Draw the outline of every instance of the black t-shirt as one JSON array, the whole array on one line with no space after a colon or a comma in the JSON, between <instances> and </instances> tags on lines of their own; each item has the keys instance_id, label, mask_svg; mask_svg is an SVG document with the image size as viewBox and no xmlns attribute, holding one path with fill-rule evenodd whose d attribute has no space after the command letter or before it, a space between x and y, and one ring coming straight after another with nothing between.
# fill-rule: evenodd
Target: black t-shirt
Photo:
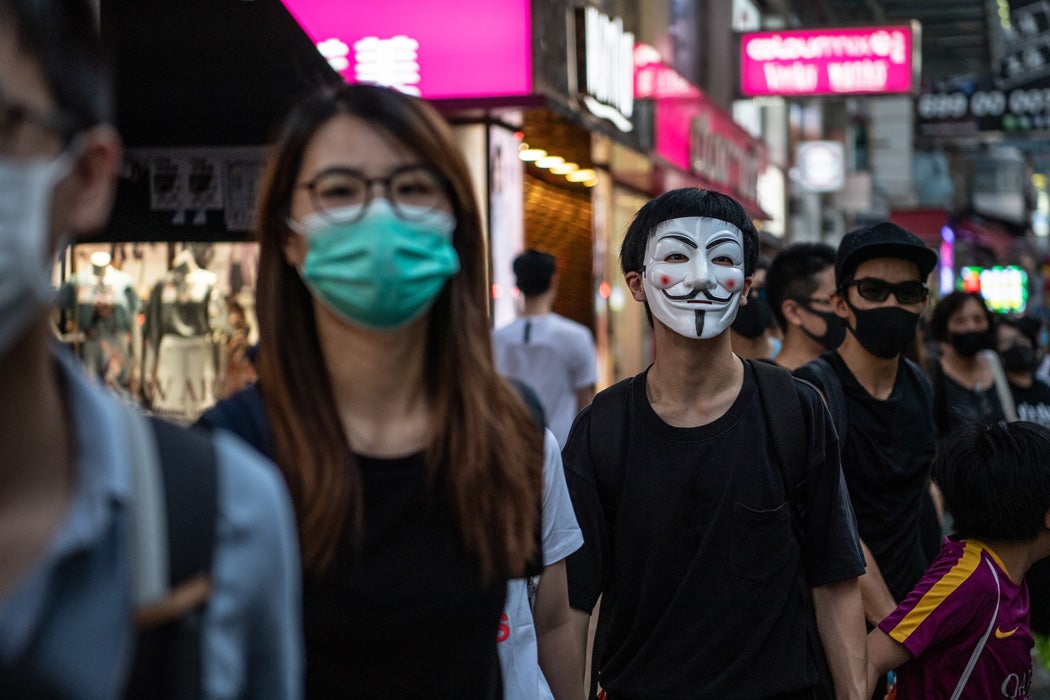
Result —
<instances>
[{"instance_id":1,"label":"black t-shirt","mask_svg":"<svg viewBox=\"0 0 1050 700\"><path fill-rule=\"evenodd\" d=\"M454 517L434 488L427 485L423 455L418 454L399 459L377 459L355 456L361 473L364 498L364 533L359 555L346 545L323 577L303 577L303 614L306 655L306 696L314 698L500 698L501 682L496 644L506 585L502 580L486 585L481 581L477 559L464 549ZM203 425L228 429L258 447L272 452L260 391L253 386L215 407L200 419Z\"/></svg>"},{"instance_id":2,"label":"black t-shirt","mask_svg":"<svg viewBox=\"0 0 1050 700\"><path fill-rule=\"evenodd\" d=\"M927 381L921 373L899 363L896 379L890 395L885 401L874 398L857 380L836 351L822 355L832 366L842 385L848 418L847 434L842 444L842 466L861 537L871 550L889 590L898 602L915 586L930 563L923 549L921 519L923 497L936 444L936 428L933 416L932 392L921 383ZM794 374L815 384L826 393L819 377L803 365Z\"/></svg>"},{"instance_id":3,"label":"black t-shirt","mask_svg":"<svg viewBox=\"0 0 1050 700\"><path fill-rule=\"evenodd\" d=\"M943 406L939 406L937 415L943 417L943 425L939 426L941 437L950 435L956 429L974 423L989 425L1005 419L1005 415L994 384L979 390L968 389L943 373L943 368L936 368L943 380Z\"/></svg>"},{"instance_id":4,"label":"black t-shirt","mask_svg":"<svg viewBox=\"0 0 1050 700\"><path fill-rule=\"evenodd\" d=\"M1030 595L1030 619L1032 630L1044 635L1050 634L1050 559L1044 559L1032 565L1026 576ZM1031 387L1025 388L1010 384L1011 391L1016 407L1019 420L1032 422L1050 428L1050 385L1036 378Z\"/></svg>"},{"instance_id":5,"label":"black t-shirt","mask_svg":"<svg viewBox=\"0 0 1050 700\"><path fill-rule=\"evenodd\" d=\"M1034 379L1032 385L1027 388L1017 386L1011 383L1010 388L1016 407L1019 420L1032 422L1050 428L1050 385L1038 379Z\"/></svg>"},{"instance_id":6,"label":"black t-shirt","mask_svg":"<svg viewBox=\"0 0 1050 700\"><path fill-rule=\"evenodd\" d=\"M793 535L792 512L750 364L746 363L745 380L739 395L725 414L708 425L692 428L669 427L654 411L646 397L646 372L627 380L625 423L622 439L626 459L620 503L611 526L607 528L598 483L610 480L609 465L594 464L591 451L592 430L597 440L620 425L592 425L590 408L579 413L563 453L568 484L586 543L566 561L571 606L589 612L602 593L596 647L602 647L596 665L601 685L612 698L765 698L818 686L818 668L807 638L811 612L799 588L798 569L803 565L809 584L815 586L853 578L864 572L855 525L841 478L835 434L817 392L799 382L809 459L805 497L804 546Z\"/></svg>"}]
</instances>

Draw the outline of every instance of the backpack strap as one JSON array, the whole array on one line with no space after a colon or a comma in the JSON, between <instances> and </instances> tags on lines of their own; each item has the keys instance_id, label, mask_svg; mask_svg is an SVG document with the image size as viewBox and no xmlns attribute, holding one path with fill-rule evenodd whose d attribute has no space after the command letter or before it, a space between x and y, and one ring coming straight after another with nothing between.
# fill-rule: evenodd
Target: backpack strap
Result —
<instances>
[{"instance_id":1,"label":"backpack strap","mask_svg":"<svg viewBox=\"0 0 1050 700\"><path fill-rule=\"evenodd\" d=\"M948 409L946 395L946 385L944 372L940 360L935 359L930 362L931 372L932 388L934 399L934 417L938 433L938 437L944 437L947 432L948 420Z\"/></svg>"},{"instance_id":2,"label":"backpack strap","mask_svg":"<svg viewBox=\"0 0 1050 700\"><path fill-rule=\"evenodd\" d=\"M792 506L796 532L801 543L803 531L800 524L805 514L805 490L808 462L806 432L800 409L800 402L794 378L788 370L768 363L752 362L758 391L786 491Z\"/></svg>"},{"instance_id":3,"label":"backpack strap","mask_svg":"<svg viewBox=\"0 0 1050 700\"><path fill-rule=\"evenodd\" d=\"M958 700L964 691L974 668L992 632L995 627L1002 597L1000 580L994 565L988 559L984 559L995 583L997 592L996 603L991 616L989 624L985 632L976 645L967 663L951 696L951 700Z\"/></svg>"},{"instance_id":4,"label":"backpack strap","mask_svg":"<svg viewBox=\"0 0 1050 700\"><path fill-rule=\"evenodd\" d=\"M217 521L217 465L212 438L203 432L188 431L156 418L149 418L150 429L141 438L152 439L155 451L153 462L158 464L163 518L156 518L165 531L161 543L166 546L167 581L162 597L146 602L137 599L135 617L137 635L134 660L131 667L125 698L145 697L177 700L202 697L201 637L203 610L210 592L210 580ZM139 481L136 485L136 500L140 493ZM142 567L136 562L136 572Z\"/></svg>"},{"instance_id":5,"label":"backpack strap","mask_svg":"<svg viewBox=\"0 0 1050 700\"><path fill-rule=\"evenodd\" d=\"M792 530L801 549L805 540L806 490L809 464L808 435L801 411L801 400L796 383L796 379L788 370L769 363L751 362L755 374L756 384L780 471L792 512ZM806 610L807 642L822 683L823 697L834 697L833 683L817 625L811 591L803 565L800 561L797 583L803 606ZM841 386L835 376L835 382L841 394ZM825 363L827 370L834 374L830 365Z\"/></svg>"},{"instance_id":6,"label":"backpack strap","mask_svg":"<svg viewBox=\"0 0 1050 700\"><path fill-rule=\"evenodd\" d=\"M812 371L818 388L822 393L841 445L845 443L849 425L845 394L841 380L833 365L823 356L819 356L805 365L807 369Z\"/></svg>"}]
</instances>

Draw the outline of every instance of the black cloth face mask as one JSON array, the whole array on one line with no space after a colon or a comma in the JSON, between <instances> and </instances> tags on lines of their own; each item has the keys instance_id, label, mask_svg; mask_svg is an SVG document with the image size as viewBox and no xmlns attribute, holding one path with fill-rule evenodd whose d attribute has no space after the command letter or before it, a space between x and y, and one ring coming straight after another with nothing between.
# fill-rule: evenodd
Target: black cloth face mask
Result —
<instances>
[{"instance_id":1,"label":"black cloth face mask","mask_svg":"<svg viewBox=\"0 0 1050 700\"><path fill-rule=\"evenodd\" d=\"M799 326L803 332L822 346L826 350L833 350L838 348L845 338L846 328L843 320L832 311L822 311L815 309L804 300L795 299L799 306L822 319L827 327L823 335L814 334L803 326Z\"/></svg>"},{"instance_id":2,"label":"black cloth face mask","mask_svg":"<svg viewBox=\"0 0 1050 700\"><path fill-rule=\"evenodd\" d=\"M897 306L881 307L864 310L858 309L847 301L847 305L855 314L856 328L845 325L865 350L878 357L889 359L901 354L915 336L919 318L919 314Z\"/></svg>"},{"instance_id":3,"label":"black cloth face mask","mask_svg":"<svg viewBox=\"0 0 1050 700\"><path fill-rule=\"evenodd\" d=\"M738 333L748 338L755 338L761 335L770 325L772 321L772 313L770 305L766 299L754 294L748 298L747 304L739 307L731 328Z\"/></svg>"},{"instance_id":4,"label":"black cloth face mask","mask_svg":"<svg viewBox=\"0 0 1050 700\"><path fill-rule=\"evenodd\" d=\"M1004 367L1007 371L1015 373L1028 373L1032 372L1036 364L1035 352L1033 348L1027 345L1015 344L1001 354Z\"/></svg>"},{"instance_id":5,"label":"black cloth face mask","mask_svg":"<svg viewBox=\"0 0 1050 700\"><path fill-rule=\"evenodd\" d=\"M957 353L963 357L971 358L975 356L979 351L990 347L991 341L989 332L985 331L977 332L954 333L950 335L950 344Z\"/></svg>"}]
</instances>

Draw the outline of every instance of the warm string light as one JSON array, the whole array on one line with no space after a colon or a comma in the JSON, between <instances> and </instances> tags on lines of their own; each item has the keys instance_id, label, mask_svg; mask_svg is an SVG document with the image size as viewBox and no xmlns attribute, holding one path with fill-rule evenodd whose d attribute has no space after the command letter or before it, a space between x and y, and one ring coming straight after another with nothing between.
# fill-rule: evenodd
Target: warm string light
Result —
<instances>
[{"instance_id":1,"label":"warm string light","mask_svg":"<svg viewBox=\"0 0 1050 700\"><path fill-rule=\"evenodd\" d=\"M524 162L532 162L538 167L549 170L552 174L565 176L567 181L584 185L586 187L594 187L597 183L597 178L594 169L580 169L578 164L565 161L562 157L554 155L548 155L547 151L537 148L533 148L523 141L519 146L519 159Z\"/></svg>"}]
</instances>

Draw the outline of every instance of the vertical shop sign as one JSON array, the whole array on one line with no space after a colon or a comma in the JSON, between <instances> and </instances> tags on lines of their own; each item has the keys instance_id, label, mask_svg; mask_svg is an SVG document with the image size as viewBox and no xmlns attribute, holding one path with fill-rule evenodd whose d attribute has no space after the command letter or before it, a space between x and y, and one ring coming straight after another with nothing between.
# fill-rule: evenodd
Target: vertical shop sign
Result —
<instances>
[{"instance_id":1,"label":"vertical shop sign","mask_svg":"<svg viewBox=\"0 0 1050 700\"><path fill-rule=\"evenodd\" d=\"M583 51L578 53L584 56L584 65L580 67L581 77L580 83L584 86L581 101L591 113L612 123L622 132L633 131L632 115L634 110L634 35L624 31L622 20L618 18L612 19L593 7L587 7L577 11L577 22L583 21Z\"/></svg>"}]
</instances>

